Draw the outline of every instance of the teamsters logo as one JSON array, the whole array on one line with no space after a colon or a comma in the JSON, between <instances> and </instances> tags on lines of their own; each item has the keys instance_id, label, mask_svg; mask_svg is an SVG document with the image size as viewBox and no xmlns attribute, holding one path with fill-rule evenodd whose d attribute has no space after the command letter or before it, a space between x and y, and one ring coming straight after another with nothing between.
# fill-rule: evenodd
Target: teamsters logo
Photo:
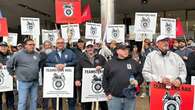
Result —
<instances>
[{"instance_id":1,"label":"teamsters logo","mask_svg":"<svg viewBox=\"0 0 195 110\"><path fill-rule=\"evenodd\" d=\"M91 26L90 28L90 32L93 36L94 35L97 33L97 27L95 26Z\"/></svg>"},{"instance_id":2,"label":"teamsters logo","mask_svg":"<svg viewBox=\"0 0 195 110\"><path fill-rule=\"evenodd\" d=\"M119 38L119 36L120 32L118 28L113 28L112 31L112 37L115 39Z\"/></svg>"},{"instance_id":3,"label":"teamsters logo","mask_svg":"<svg viewBox=\"0 0 195 110\"><path fill-rule=\"evenodd\" d=\"M172 29L172 24L167 22L166 21L165 28L167 33L171 33Z\"/></svg>"},{"instance_id":4,"label":"teamsters logo","mask_svg":"<svg viewBox=\"0 0 195 110\"><path fill-rule=\"evenodd\" d=\"M0 70L0 84L1 86L4 82L4 72L3 74L2 70Z\"/></svg>"},{"instance_id":5,"label":"teamsters logo","mask_svg":"<svg viewBox=\"0 0 195 110\"><path fill-rule=\"evenodd\" d=\"M32 32L34 28L35 25L33 21L29 20L27 22L27 31Z\"/></svg>"},{"instance_id":6,"label":"teamsters logo","mask_svg":"<svg viewBox=\"0 0 195 110\"><path fill-rule=\"evenodd\" d=\"M175 93L172 97L167 91L163 98L163 104L164 102L163 110L180 110L181 98L178 93Z\"/></svg>"},{"instance_id":7,"label":"teamsters logo","mask_svg":"<svg viewBox=\"0 0 195 110\"><path fill-rule=\"evenodd\" d=\"M151 22L149 17L142 17L141 22L141 26L144 30L145 29L149 28L150 24L150 22Z\"/></svg>"},{"instance_id":8,"label":"teamsters logo","mask_svg":"<svg viewBox=\"0 0 195 110\"><path fill-rule=\"evenodd\" d=\"M48 33L48 38L50 41L54 41L54 34L52 33Z\"/></svg>"},{"instance_id":9,"label":"teamsters logo","mask_svg":"<svg viewBox=\"0 0 195 110\"><path fill-rule=\"evenodd\" d=\"M74 13L72 4L64 4L64 8L63 6L64 10L64 15L68 17L71 17Z\"/></svg>"},{"instance_id":10,"label":"teamsters logo","mask_svg":"<svg viewBox=\"0 0 195 110\"><path fill-rule=\"evenodd\" d=\"M103 91L102 84L102 75L100 76L94 75L92 81L92 91L95 93L101 93Z\"/></svg>"},{"instance_id":11,"label":"teamsters logo","mask_svg":"<svg viewBox=\"0 0 195 110\"><path fill-rule=\"evenodd\" d=\"M62 72L61 75L55 74L57 73L54 73L53 80L53 88L57 90L62 90L64 88L65 84L65 77Z\"/></svg>"}]
</instances>

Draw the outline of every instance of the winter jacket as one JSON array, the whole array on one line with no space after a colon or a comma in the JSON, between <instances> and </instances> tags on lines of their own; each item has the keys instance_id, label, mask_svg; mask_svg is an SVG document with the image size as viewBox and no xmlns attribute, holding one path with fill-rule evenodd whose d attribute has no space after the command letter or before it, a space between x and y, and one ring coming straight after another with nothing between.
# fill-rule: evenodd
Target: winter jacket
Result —
<instances>
[{"instance_id":1,"label":"winter jacket","mask_svg":"<svg viewBox=\"0 0 195 110\"><path fill-rule=\"evenodd\" d=\"M97 54L94 56L94 62L93 60L94 64L92 64L87 56L86 52L85 54L84 52L80 59L76 67L75 79L77 80L81 80L82 78L82 69L85 68L95 68L97 66L102 66L103 67L106 62L105 58L101 55Z\"/></svg>"},{"instance_id":2,"label":"winter jacket","mask_svg":"<svg viewBox=\"0 0 195 110\"><path fill-rule=\"evenodd\" d=\"M12 76L15 72L16 76L16 79L22 81L33 81L38 80L38 75L40 68L40 59L41 61L39 53L35 52L29 53L24 49L25 50L22 50L14 54L7 62L7 69L8 71Z\"/></svg>"},{"instance_id":3,"label":"winter jacket","mask_svg":"<svg viewBox=\"0 0 195 110\"><path fill-rule=\"evenodd\" d=\"M188 70L187 74L188 72L186 80L188 84L191 84L191 77L194 76L195 76L195 52L192 52L189 56L187 62L187 72Z\"/></svg>"},{"instance_id":4,"label":"winter jacket","mask_svg":"<svg viewBox=\"0 0 195 110\"><path fill-rule=\"evenodd\" d=\"M142 83L143 80L139 63L134 60L130 58L123 59L113 58L112 60L108 61L104 68L103 79L103 85L104 91L106 94L107 95L111 94L112 96L119 97L125 97L123 93L123 89L128 87L130 84L129 80L130 76L132 76L139 82L137 83Z\"/></svg>"},{"instance_id":5,"label":"winter jacket","mask_svg":"<svg viewBox=\"0 0 195 110\"><path fill-rule=\"evenodd\" d=\"M12 54L6 53L8 54L2 54L4 53L0 52L0 63L3 63L1 64L6 65L7 60L10 59L11 55Z\"/></svg>"},{"instance_id":6,"label":"winter jacket","mask_svg":"<svg viewBox=\"0 0 195 110\"><path fill-rule=\"evenodd\" d=\"M51 67L55 67L56 64L65 64L67 66L75 66L77 62L76 55L69 49L65 49L61 51L61 58L60 55L58 53L57 49L55 50L48 55L46 62L46 66Z\"/></svg>"},{"instance_id":7,"label":"winter jacket","mask_svg":"<svg viewBox=\"0 0 195 110\"><path fill-rule=\"evenodd\" d=\"M173 52L169 51L168 51L166 55L161 55L163 54L159 51L161 50L154 50L153 52L149 53L147 57L146 58L142 72L143 76L146 81L157 81L161 82L162 78L162 77L166 77L172 80L174 80L178 78L180 78L183 83L186 82L186 76L187 74L185 64L183 60L182 60L180 56Z\"/></svg>"}]
</instances>

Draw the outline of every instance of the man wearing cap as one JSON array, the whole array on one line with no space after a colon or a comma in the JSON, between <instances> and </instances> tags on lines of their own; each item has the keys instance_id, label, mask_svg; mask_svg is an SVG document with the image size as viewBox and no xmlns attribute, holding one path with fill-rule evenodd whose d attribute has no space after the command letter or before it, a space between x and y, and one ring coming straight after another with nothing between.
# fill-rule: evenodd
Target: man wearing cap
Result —
<instances>
[{"instance_id":1,"label":"man wearing cap","mask_svg":"<svg viewBox=\"0 0 195 110\"><path fill-rule=\"evenodd\" d=\"M86 50L82 55L76 67L75 79L76 81L75 80L75 84L80 90L81 88L82 73L82 69L85 68L96 68L97 71L101 69L102 67L103 69L103 67L106 62L105 58L101 55L95 53L94 50L94 46L92 42L90 41L89 40L86 44L86 46L85 50ZM81 107L82 109L80 110L91 110L91 107L92 103L90 102L86 102L88 103L81 103ZM100 106L101 110L105 110L109 109L107 107L107 103L105 102L100 102ZM84 84L83 86L85 86Z\"/></svg>"},{"instance_id":2,"label":"man wearing cap","mask_svg":"<svg viewBox=\"0 0 195 110\"><path fill-rule=\"evenodd\" d=\"M5 42L1 42L0 45L0 69L2 69L2 66L6 66L6 61L11 57L11 53L9 51L8 44ZM14 108L14 96L13 91L9 91L4 93L6 94L7 107L9 110L13 110ZM2 110L2 94L0 91L0 110Z\"/></svg>"},{"instance_id":3,"label":"man wearing cap","mask_svg":"<svg viewBox=\"0 0 195 110\"><path fill-rule=\"evenodd\" d=\"M70 49L76 54L78 60L79 58L80 60L80 56L81 58L83 51L84 53L85 45L85 41L83 39L79 39L76 45L76 48L74 48L74 47Z\"/></svg>"},{"instance_id":4,"label":"man wearing cap","mask_svg":"<svg viewBox=\"0 0 195 110\"><path fill-rule=\"evenodd\" d=\"M126 45L121 43L122 44L118 44L116 51L117 56L112 59L106 64L104 68L103 79L103 85L104 91L107 97L108 101L108 106L109 110L135 110L136 100L136 87L140 84L142 83L142 76L140 66L138 62L129 57L129 50Z\"/></svg>"},{"instance_id":5,"label":"man wearing cap","mask_svg":"<svg viewBox=\"0 0 195 110\"><path fill-rule=\"evenodd\" d=\"M169 38L167 36L161 35L156 39L156 43L157 49L147 55L142 72L144 79L149 82L154 81L160 82L169 85L173 85L177 87L179 87L181 84L186 82L186 73L187 75L185 64L181 58L176 53L169 51L169 46L168 42Z\"/></svg>"}]
</instances>

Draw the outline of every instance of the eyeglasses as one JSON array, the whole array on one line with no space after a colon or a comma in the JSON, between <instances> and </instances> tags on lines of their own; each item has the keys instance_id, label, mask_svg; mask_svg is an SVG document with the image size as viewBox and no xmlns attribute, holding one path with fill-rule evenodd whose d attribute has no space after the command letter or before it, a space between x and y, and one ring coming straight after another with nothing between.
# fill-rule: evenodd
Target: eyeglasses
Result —
<instances>
[{"instance_id":1,"label":"eyeglasses","mask_svg":"<svg viewBox=\"0 0 195 110\"><path fill-rule=\"evenodd\" d=\"M64 44L64 42L57 42L57 44Z\"/></svg>"},{"instance_id":2,"label":"eyeglasses","mask_svg":"<svg viewBox=\"0 0 195 110\"><path fill-rule=\"evenodd\" d=\"M34 44L28 44L26 45L35 46L35 44Z\"/></svg>"}]
</instances>

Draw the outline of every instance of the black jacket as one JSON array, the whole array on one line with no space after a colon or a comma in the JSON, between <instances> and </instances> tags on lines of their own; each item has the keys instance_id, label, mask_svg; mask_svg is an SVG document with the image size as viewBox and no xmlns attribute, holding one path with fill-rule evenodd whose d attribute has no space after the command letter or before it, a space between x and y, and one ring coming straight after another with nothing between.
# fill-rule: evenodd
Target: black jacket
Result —
<instances>
[{"instance_id":1,"label":"black jacket","mask_svg":"<svg viewBox=\"0 0 195 110\"><path fill-rule=\"evenodd\" d=\"M192 52L188 57L187 64L186 62L187 66L186 64L187 70L187 76L186 80L188 84L191 84L191 76L195 76L195 52Z\"/></svg>"},{"instance_id":2,"label":"black jacket","mask_svg":"<svg viewBox=\"0 0 195 110\"><path fill-rule=\"evenodd\" d=\"M76 67L75 78L75 80L81 80L82 78L82 69L85 68L95 68L97 66L102 66L103 67L106 62L105 58L101 55L97 54L94 56L94 64L92 64L89 60L89 59L86 54L87 53L83 53Z\"/></svg>"},{"instance_id":3,"label":"black jacket","mask_svg":"<svg viewBox=\"0 0 195 110\"><path fill-rule=\"evenodd\" d=\"M104 68L103 79L103 84L104 92L108 95L110 94L116 97L124 97L123 92L122 92L125 87L126 89L129 85L129 79L130 75L133 75L136 80L137 80L139 84L141 84L143 80L139 63L138 63L134 60L130 58L122 59L114 58L107 63Z\"/></svg>"},{"instance_id":4,"label":"black jacket","mask_svg":"<svg viewBox=\"0 0 195 110\"><path fill-rule=\"evenodd\" d=\"M7 60L11 57L11 54L7 53L8 54L2 54L4 53L0 52L0 63L3 63L1 64L6 65Z\"/></svg>"}]
</instances>

